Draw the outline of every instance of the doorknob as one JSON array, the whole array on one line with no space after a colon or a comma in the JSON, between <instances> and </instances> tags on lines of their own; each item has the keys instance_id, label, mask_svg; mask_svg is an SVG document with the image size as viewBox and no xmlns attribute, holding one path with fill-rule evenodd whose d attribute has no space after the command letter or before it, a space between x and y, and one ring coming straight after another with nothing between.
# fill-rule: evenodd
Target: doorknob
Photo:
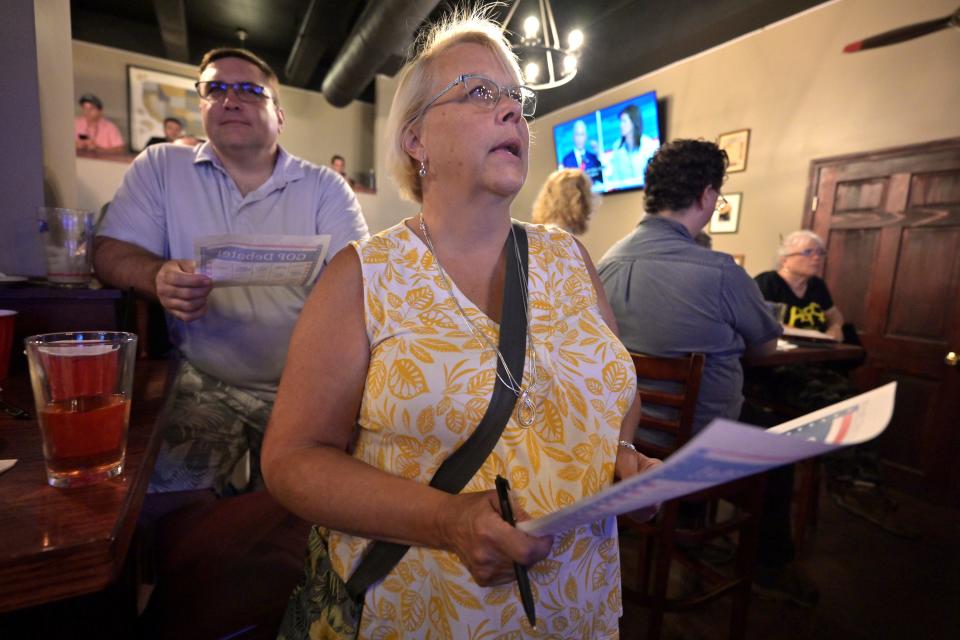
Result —
<instances>
[{"instance_id":1,"label":"doorknob","mask_svg":"<svg viewBox=\"0 0 960 640\"><path fill-rule=\"evenodd\" d=\"M956 366L960 360L960 356L955 352L951 351L946 354L944 361L948 366Z\"/></svg>"}]
</instances>

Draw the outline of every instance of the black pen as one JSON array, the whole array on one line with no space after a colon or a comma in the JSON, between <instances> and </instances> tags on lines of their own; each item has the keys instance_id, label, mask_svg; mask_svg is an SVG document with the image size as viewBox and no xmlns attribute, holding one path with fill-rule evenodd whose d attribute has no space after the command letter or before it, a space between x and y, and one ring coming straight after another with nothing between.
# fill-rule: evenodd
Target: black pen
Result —
<instances>
[{"instance_id":1,"label":"black pen","mask_svg":"<svg viewBox=\"0 0 960 640\"><path fill-rule=\"evenodd\" d=\"M536 612L526 567L514 562L514 569L523 608L531 627L536 627ZM502 518L512 526L516 526L509 499L509 482L499 474L495 480Z\"/></svg>"}]
</instances>

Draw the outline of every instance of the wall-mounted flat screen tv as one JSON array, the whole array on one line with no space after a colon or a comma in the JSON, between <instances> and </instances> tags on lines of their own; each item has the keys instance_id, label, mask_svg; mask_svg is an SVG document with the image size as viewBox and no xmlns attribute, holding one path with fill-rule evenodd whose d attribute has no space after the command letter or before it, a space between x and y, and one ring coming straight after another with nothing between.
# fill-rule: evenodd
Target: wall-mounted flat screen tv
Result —
<instances>
[{"instance_id":1,"label":"wall-mounted flat screen tv","mask_svg":"<svg viewBox=\"0 0 960 640\"><path fill-rule=\"evenodd\" d=\"M581 168L592 178L594 192L605 193L643 188L645 168L650 158L660 145L659 117L656 93L652 91L630 99L583 115L554 127L554 141L558 168Z\"/></svg>"}]
</instances>

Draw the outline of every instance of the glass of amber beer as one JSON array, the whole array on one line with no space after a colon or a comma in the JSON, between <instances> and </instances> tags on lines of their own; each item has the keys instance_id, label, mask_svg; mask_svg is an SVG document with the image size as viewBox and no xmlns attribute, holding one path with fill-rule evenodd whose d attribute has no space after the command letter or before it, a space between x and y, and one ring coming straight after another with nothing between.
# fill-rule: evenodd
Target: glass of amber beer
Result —
<instances>
[{"instance_id":1,"label":"glass of amber beer","mask_svg":"<svg viewBox=\"0 0 960 640\"><path fill-rule=\"evenodd\" d=\"M123 472L137 338L131 333L90 331L36 335L25 340L35 404L42 435L48 483L56 487L70 487L88 484L116 476Z\"/></svg>"}]
</instances>

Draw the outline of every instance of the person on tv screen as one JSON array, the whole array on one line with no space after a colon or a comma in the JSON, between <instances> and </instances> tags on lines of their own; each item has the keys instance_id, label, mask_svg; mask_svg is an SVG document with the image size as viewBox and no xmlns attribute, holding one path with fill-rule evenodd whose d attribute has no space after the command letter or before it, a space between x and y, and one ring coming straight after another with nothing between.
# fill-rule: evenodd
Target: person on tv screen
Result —
<instances>
[{"instance_id":1,"label":"person on tv screen","mask_svg":"<svg viewBox=\"0 0 960 640\"><path fill-rule=\"evenodd\" d=\"M563 158L562 167L582 170L594 183L603 181L601 169L601 162L596 154L586 149L587 135L587 126L583 120L577 120L573 125L572 133L574 149Z\"/></svg>"},{"instance_id":2,"label":"person on tv screen","mask_svg":"<svg viewBox=\"0 0 960 640\"><path fill-rule=\"evenodd\" d=\"M641 184L647 162L659 146L659 140L643 135L643 125L639 106L635 104L630 104L620 111L619 116L621 136L610 156L610 161L607 174L610 181L616 183L622 183Z\"/></svg>"}]
</instances>

